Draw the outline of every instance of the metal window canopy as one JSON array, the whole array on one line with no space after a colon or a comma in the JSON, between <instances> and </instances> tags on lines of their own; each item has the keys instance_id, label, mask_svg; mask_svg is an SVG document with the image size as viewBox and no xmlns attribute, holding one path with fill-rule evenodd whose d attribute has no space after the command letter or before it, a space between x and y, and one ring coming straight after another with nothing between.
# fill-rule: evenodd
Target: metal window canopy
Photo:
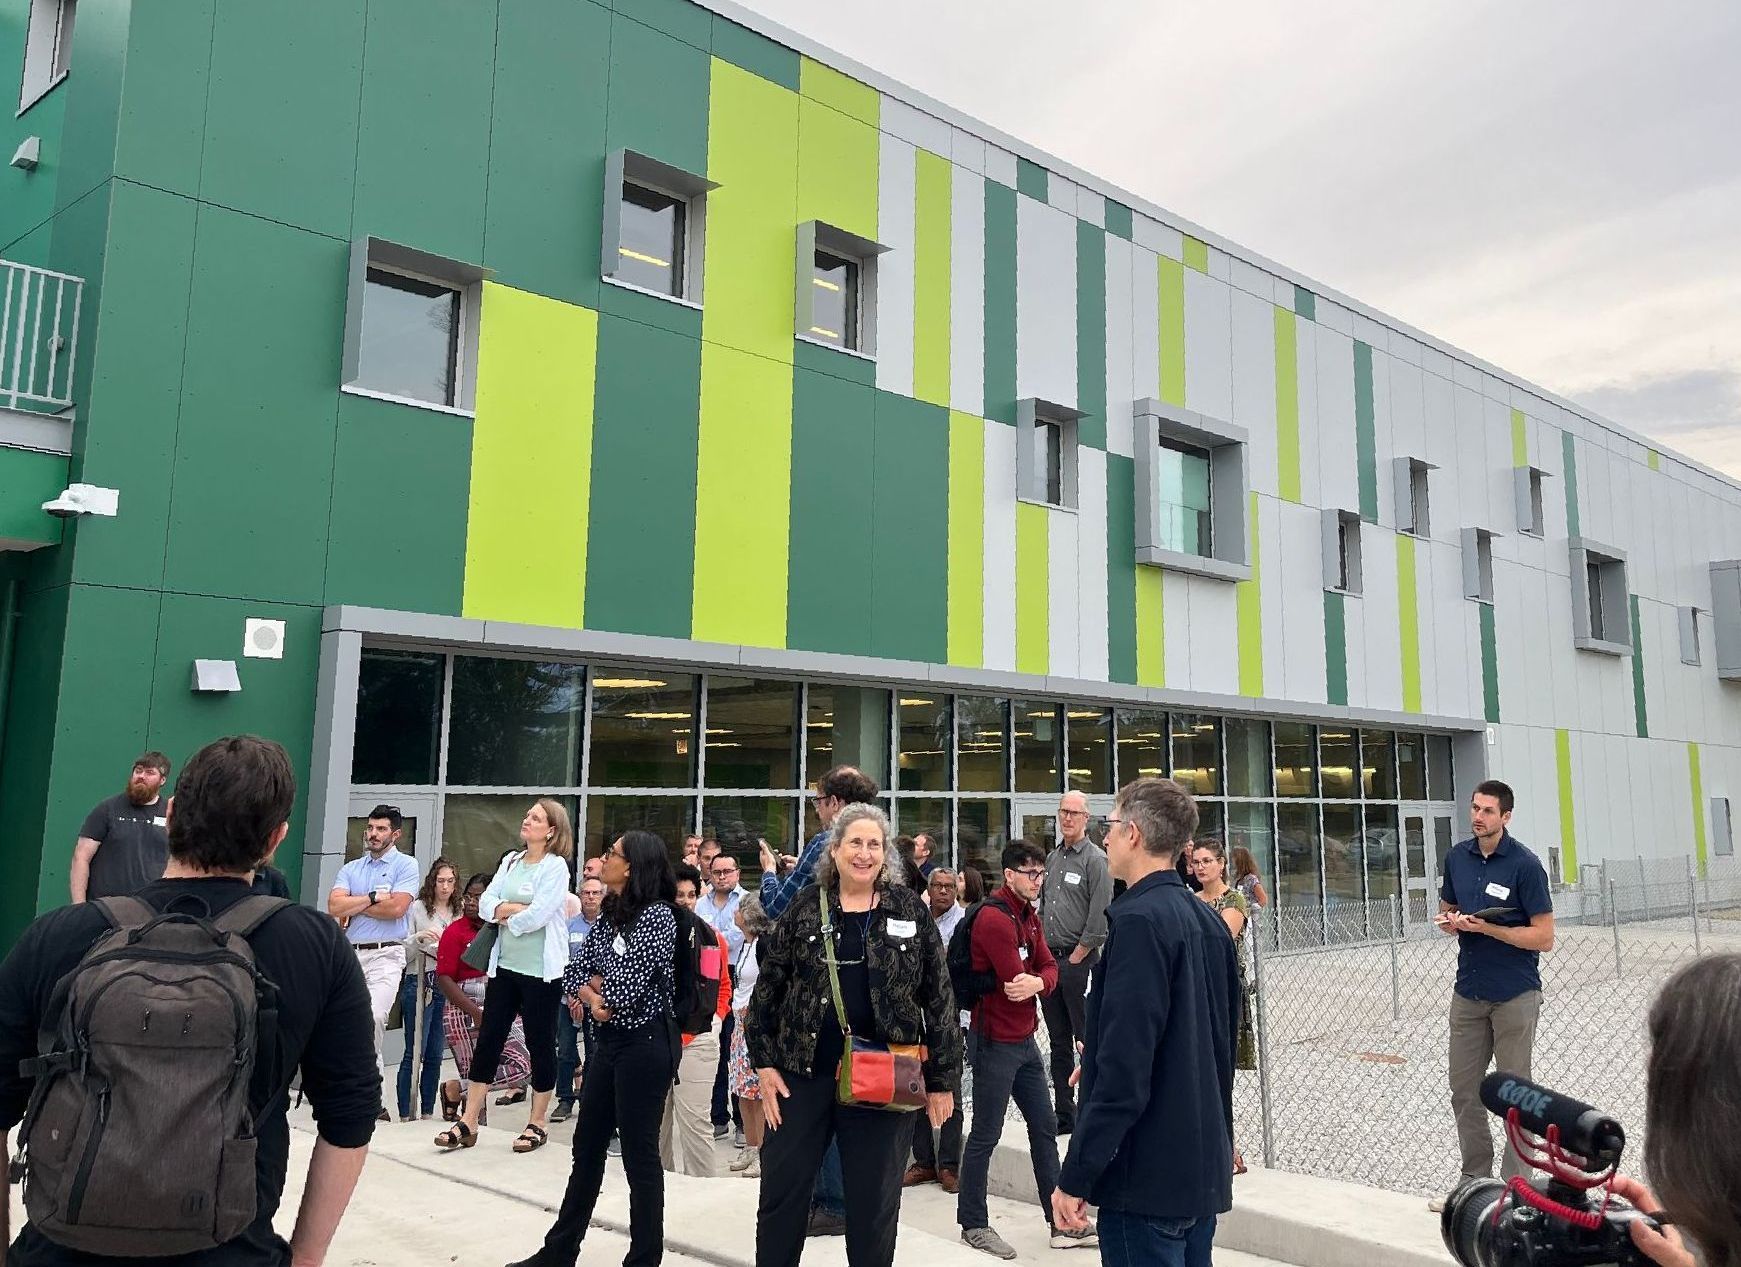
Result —
<instances>
[{"instance_id":1,"label":"metal window canopy","mask_svg":"<svg viewBox=\"0 0 1741 1267\"><path fill-rule=\"evenodd\" d=\"M1437 469L1437 465L1412 456L1404 456L1393 459L1397 532L1423 539L1430 537L1431 528L1430 471ZM1424 493L1419 506L1415 505L1414 490L1417 474L1420 478ZM1405 508L1415 511L1410 521L1404 522Z\"/></svg>"},{"instance_id":2,"label":"metal window canopy","mask_svg":"<svg viewBox=\"0 0 1741 1267\"><path fill-rule=\"evenodd\" d=\"M455 366L454 405L448 406L441 402L405 402L469 414L475 406L476 370L482 283L493 276L493 271L478 264L455 260L373 236L363 236L353 240L350 253L341 375L341 385L351 390L361 375L364 304L368 269L376 267L452 288L460 293L461 328L459 342L459 364Z\"/></svg>"},{"instance_id":3,"label":"metal window canopy","mask_svg":"<svg viewBox=\"0 0 1741 1267\"><path fill-rule=\"evenodd\" d=\"M1464 527L1461 531L1463 595L1466 599L1487 603L1494 602L1494 581L1491 543L1495 533L1488 529L1477 527Z\"/></svg>"},{"instance_id":4,"label":"metal window canopy","mask_svg":"<svg viewBox=\"0 0 1741 1267\"><path fill-rule=\"evenodd\" d=\"M1625 656L1633 654L1625 551L1580 536L1569 539L1570 578L1572 595L1573 640L1576 648L1604 655ZM1601 574L1601 610L1603 631L1608 637L1597 637L1591 626L1587 571L1588 564L1598 564Z\"/></svg>"},{"instance_id":5,"label":"metal window canopy","mask_svg":"<svg viewBox=\"0 0 1741 1267\"><path fill-rule=\"evenodd\" d=\"M876 354L877 309L876 305L878 258L892 248L822 221L810 220L796 226L796 284L794 334L796 338L838 352L874 360ZM814 311L814 259L817 249L858 264L857 346L846 348L811 336Z\"/></svg>"},{"instance_id":6,"label":"metal window canopy","mask_svg":"<svg viewBox=\"0 0 1741 1267\"><path fill-rule=\"evenodd\" d=\"M1711 589L1711 621L1715 636L1714 651L1718 678L1727 681L1741 681L1741 559L1714 561L1709 566Z\"/></svg>"},{"instance_id":7,"label":"metal window canopy","mask_svg":"<svg viewBox=\"0 0 1741 1267\"><path fill-rule=\"evenodd\" d=\"M1535 465L1514 468L1514 495L1518 533L1539 538L1545 536L1545 500L1542 482L1553 474Z\"/></svg>"},{"instance_id":8,"label":"metal window canopy","mask_svg":"<svg viewBox=\"0 0 1741 1267\"><path fill-rule=\"evenodd\" d=\"M1079 504L1078 459L1078 423L1085 415L1073 406L1034 397L1017 400L1016 411L1016 495L1019 500L1047 506L1053 509L1074 510ZM1045 473L1038 468L1032 435L1035 426L1041 422L1057 424L1061 432L1060 457L1060 502L1054 503L1044 501Z\"/></svg>"},{"instance_id":9,"label":"metal window canopy","mask_svg":"<svg viewBox=\"0 0 1741 1267\"><path fill-rule=\"evenodd\" d=\"M1362 536L1361 521L1358 511L1339 508L1326 508L1321 513L1324 589L1356 597L1363 593ZM1347 541L1347 585L1341 585L1344 533Z\"/></svg>"},{"instance_id":10,"label":"metal window canopy","mask_svg":"<svg viewBox=\"0 0 1741 1267\"><path fill-rule=\"evenodd\" d=\"M1248 480L1247 467L1248 431L1234 424L1151 398L1134 402L1136 495L1135 502L1136 563L1233 582L1251 579L1247 524ZM1212 555L1204 556L1173 550L1163 543L1158 482L1161 437L1206 449L1210 453Z\"/></svg>"},{"instance_id":11,"label":"metal window canopy","mask_svg":"<svg viewBox=\"0 0 1741 1267\"><path fill-rule=\"evenodd\" d=\"M679 294L656 296L699 305L702 297L706 194L720 187L718 183L634 150L616 149L606 156L601 247L601 276L616 283L620 259L622 204L622 192L625 181L683 201L687 207L684 252Z\"/></svg>"}]
</instances>

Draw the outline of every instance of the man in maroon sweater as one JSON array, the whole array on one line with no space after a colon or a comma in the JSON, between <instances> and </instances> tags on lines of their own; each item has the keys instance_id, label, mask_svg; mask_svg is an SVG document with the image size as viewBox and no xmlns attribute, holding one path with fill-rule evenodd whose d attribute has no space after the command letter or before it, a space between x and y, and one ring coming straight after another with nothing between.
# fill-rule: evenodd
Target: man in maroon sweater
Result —
<instances>
[{"instance_id":1,"label":"man in maroon sweater","mask_svg":"<svg viewBox=\"0 0 1741 1267\"><path fill-rule=\"evenodd\" d=\"M972 970L989 974L998 983L972 1005L973 1120L960 1174L958 1218L966 1244L997 1257L1013 1260L1018 1254L989 1225L986 1197L990 1159L999 1138L1012 1095L1027 1127L1035 1179L1042 1209L1048 1210L1060 1173L1055 1112L1043 1060L1035 1036L1039 1024L1037 999L1057 988L1058 970L1033 905L1046 879L1046 853L1036 845L1016 841L1002 852L1003 885L991 893L971 925ZM1098 1242L1091 1224L1082 1230L1051 1229L1053 1248L1094 1247Z\"/></svg>"}]
</instances>

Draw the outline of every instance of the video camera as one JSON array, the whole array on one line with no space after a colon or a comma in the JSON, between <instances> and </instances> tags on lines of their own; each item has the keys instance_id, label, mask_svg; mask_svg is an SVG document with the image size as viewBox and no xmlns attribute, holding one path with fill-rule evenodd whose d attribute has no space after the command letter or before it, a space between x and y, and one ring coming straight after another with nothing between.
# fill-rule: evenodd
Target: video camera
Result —
<instances>
[{"instance_id":1,"label":"video camera","mask_svg":"<svg viewBox=\"0 0 1741 1267\"><path fill-rule=\"evenodd\" d=\"M1578 1267L1601 1264L1648 1264L1631 1240L1629 1224L1641 1218L1658 1227L1657 1218L1640 1211L1610 1191L1626 1142L1621 1124L1592 1107L1513 1075L1497 1072L1483 1080L1480 1098L1487 1109L1505 1121L1508 1146L1528 1165L1548 1172L1546 1181L1516 1177L1508 1182L1487 1178L1465 1179L1448 1197L1440 1220L1443 1239L1452 1256L1465 1267Z\"/></svg>"}]
</instances>

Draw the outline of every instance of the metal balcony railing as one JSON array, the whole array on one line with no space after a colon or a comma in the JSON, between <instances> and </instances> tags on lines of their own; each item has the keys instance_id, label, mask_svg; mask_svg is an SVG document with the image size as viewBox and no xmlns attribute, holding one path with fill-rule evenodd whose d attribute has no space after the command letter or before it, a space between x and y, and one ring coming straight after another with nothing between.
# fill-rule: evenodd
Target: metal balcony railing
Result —
<instances>
[{"instance_id":1,"label":"metal balcony railing","mask_svg":"<svg viewBox=\"0 0 1741 1267\"><path fill-rule=\"evenodd\" d=\"M84 280L76 277L0 259L0 407L55 413L72 405L71 393Z\"/></svg>"}]
</instances>

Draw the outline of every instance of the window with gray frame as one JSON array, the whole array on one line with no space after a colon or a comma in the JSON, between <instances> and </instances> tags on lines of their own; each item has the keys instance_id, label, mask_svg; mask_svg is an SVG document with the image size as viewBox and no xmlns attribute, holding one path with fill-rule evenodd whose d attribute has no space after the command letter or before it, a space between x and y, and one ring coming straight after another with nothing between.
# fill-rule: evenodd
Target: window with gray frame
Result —
<instances>
[{"instance_id":1,"label":"window with gray frame","mask_svg":"<svg viewBox=\"0 0 1741 1267\"><path fill-rule=\"evenodd\" d=\"M1585 538L1572 538L1569 549L1574 643L1578 649L1612 655L1630 655L1632 648L1625 553L1617 548L1597 543Z\"/></svg>"},{"instance_id":2,"label":"window with gray frame","mask_svg":"<svg viewBox=\"0 0 1741 1267\"><path fill-rule=\"evenodd\" d=\"M1464 595L1467 599L1489 603L1494 602L1494 581L1492 547L1493 533L1483 528L1463 528L1461 535Z\"/></svg>"},{"instance_id":3,"label":"window with gray frame","mask_svg":"<svg viewBox=\"0 0 1741 1267\"><path fill-rule=\"evenodd\" d=\"M1681 663L1692 666L1700 666L1702 659L1698 621L1699 609L1691 606L1677 607L1677 620Z\"/></svg>"},{"instance_id":4,"label":"window with gray frame","mask_svg":"<svg viewBox=\"0 0 1741 1267\"><path fill-rule=\"evenodd\" d=\"M29 0L25 32L24 58L19 109L20 114L65 78L70 68L72 44L78 0Z\"/></svg>"},{"instance_id":5,"label":"window with gray frame","mask_svg":"<svg viewBox=\"0 0 1741 1267\"><path fill-rule=\"evenodd\" d=\"M1075 409L1044 400L1029 398L1017 402L1017 493L1018 499L1055 508L1074 509L1077 505L1077 424L1081 414Z\"/></svg>"},{"instance_id":6,"label":"window with gray frame","mask_svg":"<svg viewBox=\"0 0 1741 1267\"><path fill-rule=\"evenodd\" d=\"M1544 483L1547 473L1539 468L1526 466L1515 469L1515 493L1517 525L1520 534L1539 538L1545 536Z\"/></svg>"},{"instance_id":7,"label":"window with gray frame","mask_svg":"<svg viewBox=\"0 0 1741 1267\"><path fill-rule=\"evenodd\" d=\"M1231 581L1250 579L1247 541L1247 432L1235 425L1153 399L1143 399L1135 403L1136 562Z\"/></svg>"},{"instance_id":8,"label":"window with gray frame","mask_svg":"<svg viewBox=\"0 0 1741 1267\"><path fill-rule=\"evenodd\" d=\"M362 238L352 244L341 383L345 392L470 414L474 404L481 294L485 270L474 264L447 259L375 238Z\"/></svg>"},{"instance_id":9,"label":"window with gray frame","mask_svg":"<svg viewBox=\"0 0 1741 1267\"><path fill-rule=\"evenodd\" d=\"M614 275L619 280L663 295L682 296L686 264L687 206L683 199L626 180L622 186L617 269Z\"/></svg>"},{"instance_id":10,"label":"window with gray frame","mask_svg":"<svg viewBox=\"0 0 1741 1267\"><path fill-rule=\"evenodd\" d=\"M718 187L716 183L637 151L620 149L606 155L601 275L607 282L692 305L701 304L707 193Z\"/></svg>"},{"instance_id":11,"label":"window with gray frame","mask_svg":"<svg viewBox=\"0 0 1741 1267\"><path fill-rule=\"evenodd\" d=\"M795 337L865 357L874 357L877 260L888 248L825 222L809 221L797 225Z\"/></svg>"},{"instance_id":12,"label":"window with gray frame","mask_svg":"<svg viewBox=\"0 0 1741 1267\"><path fill-rule=\"evenodd\" d=\"M1361 522L1358 512L1338 509L1327 509L1322 512L1323 537L1324 588L1349 595L1359 595L1363 592L1361 541Z\"/></svg>"},{"instance_id":13,"label":"window with gray frame","mask_svg":"<svg viewBox=\"0 0 1741 1267\"><path fill-rule=\"evenodd\" d=\"M1432 464L1414 457L1400 457L1395 460L1396 520L1398 532L1422 538L1429 537L1431 527L1429 473L1434 468Z\"/></svg>"}]
</instances>

